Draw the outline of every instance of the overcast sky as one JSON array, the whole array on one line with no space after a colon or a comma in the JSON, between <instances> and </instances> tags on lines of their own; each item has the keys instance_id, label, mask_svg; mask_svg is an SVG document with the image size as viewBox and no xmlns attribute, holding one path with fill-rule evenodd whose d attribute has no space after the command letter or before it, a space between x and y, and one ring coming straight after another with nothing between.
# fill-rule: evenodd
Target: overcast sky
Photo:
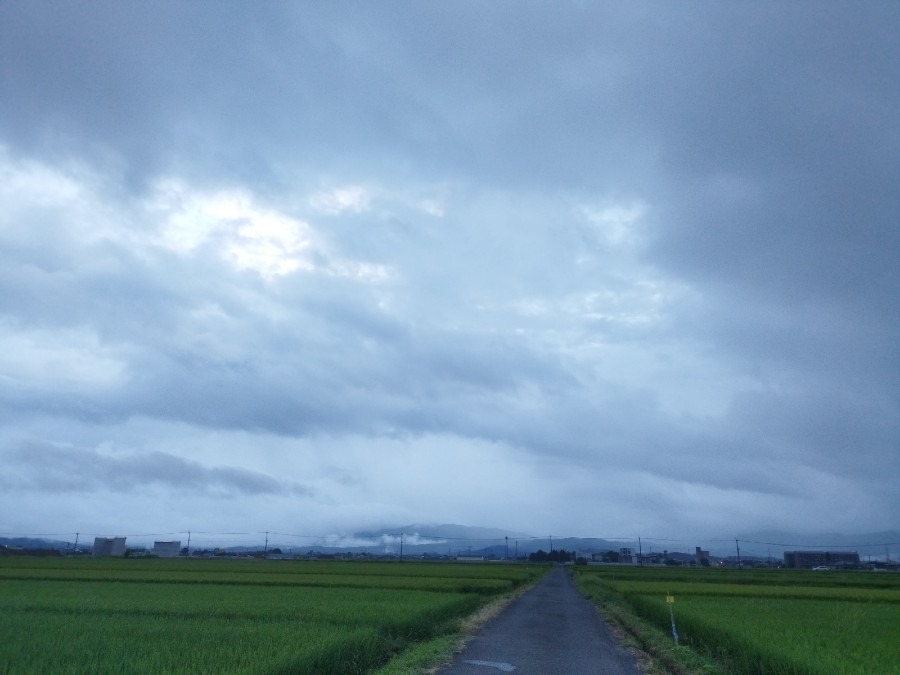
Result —
<instances>
[{"instance_id":1,"label":"overcast sky","mask_svg":"<svg viewBox=\"0 0 900 675\"><path fill-rule=\"evenodd\" d=\"M716 2L389 2L1 2L0 20L0 533L282 532L316 536L405 523L458 523L542 534L609 537L695 537L777 528L799 532L868 532L900 527L900 4L894 0Z\"/></svg>"}]
</instances>

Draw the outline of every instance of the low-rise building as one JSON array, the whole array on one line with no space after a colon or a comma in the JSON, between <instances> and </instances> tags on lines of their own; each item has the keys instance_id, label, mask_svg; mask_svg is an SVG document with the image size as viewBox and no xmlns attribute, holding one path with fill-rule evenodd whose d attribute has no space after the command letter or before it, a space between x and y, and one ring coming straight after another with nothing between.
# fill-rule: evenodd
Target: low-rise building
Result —
<instances>
[{"instance_id":1,"label":"low-rise building","mask_svg":"<svg viewBox=\"0 0 900 675\"><path fill-rule=\"evenodd\" d=\"M860 561L858 552L812 551L784 551L784 567L802 569L810 569L818 567L857 565Z\"/></svg>"},{"instance_id":2,"label":"low-rise building","mask_svg":"<svg viewBox=\"0 0 900 675\"><path fill-rule=\"evenodd\" d=\"M151 552L158 557L177 557L181 551L181 541L156 541Z\"/></svg>"},{"instance_id":3,"label":"low-rise building","mask_svg":"<svg viewBox=\"0 0 900 675\"><path fill-rule=\"evenodd\" d=\"M700 547L698 545L695 549L695 564L698 566L702 566L709 567L710 565L709 556L710 554L708 550L704 550Z\"/></svg>"}]
</instances>

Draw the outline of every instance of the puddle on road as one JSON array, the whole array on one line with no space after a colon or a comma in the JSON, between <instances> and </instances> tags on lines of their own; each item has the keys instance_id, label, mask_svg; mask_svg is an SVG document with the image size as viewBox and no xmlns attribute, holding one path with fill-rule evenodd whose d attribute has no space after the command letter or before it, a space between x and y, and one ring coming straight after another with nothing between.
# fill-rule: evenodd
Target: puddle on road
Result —
<instances>
[{"instance_id":1,"label":"puddle on road","mask_svg":"<svg viewBox=\"0 0 900 675\"><path fill-rule=\"evenodd\" d=\"M516 667L508 663L502 662L497 662L478 660L464 660L463 662L471 665L495 668L503 672L511 672L517 669Z\"/></svg>"}]
</instances>

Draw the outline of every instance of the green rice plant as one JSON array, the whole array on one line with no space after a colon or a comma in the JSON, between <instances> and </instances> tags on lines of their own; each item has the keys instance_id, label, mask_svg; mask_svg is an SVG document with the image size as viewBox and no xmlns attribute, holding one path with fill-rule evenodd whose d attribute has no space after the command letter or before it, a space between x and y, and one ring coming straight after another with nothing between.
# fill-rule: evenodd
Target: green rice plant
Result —
<instances>
[{"instance_id":1,"label":"green rice plant","mask_svg":"<svg viewBox=\"0 0 900 675\"><path fill-rule=\"evenodd\" d=\"M0 579L65 579L83 581L118 581L136 583L151 583L163 581L173 584L221 584L275 586L374 587L480 593L488 595L510 590L534 577L536 569L528 566L500 565L465 565L334 563L296 563L277 561L185 561L151 560L147 561L75 559L49 563L38 559L28 565L0 565ZM334 570L327 570L330 564L336 565Z\"/></svg>"},{"instance_id":2,"label":"green rice plant","mask_svg":"<svg viewBox=\"0 0 900 675\"><path fill-rule=\"evenodd\" d=\"M732 673L753 675L774 674L797 675L847 675L900 672L900 648L897 641L898 611L891 604L728 597L720 598L683 596L675 605L677 628L684 644L714 657ZM633 595L627 600L640 615L663 627L668 626L671 618L663 596Z\"/></svg>"},{"instance_id":3,"label":"green rice plant","mask_svg":"<svg viewBox=\"0 0 900 675\"><path fill-rule=\"evenodd\" d=\"M224 591L204 585L181 587L162 583L134 585L117 582L103 583L5 581L1 586L3 593L0 605L7 612L37 612L77 615L103 613L109 615L158 617L163 618L182 617L251 618L262 621L287 619L316 623L326 622L344 625L367 625L378 623L389 625L438 610L468 611L478 605L478 597L471 594L382 589L372 588L364 591L342 588L304 588L283 589L264 587L225 587Z\"/></svg>"},{"instance_id":4,"label":"green rice plant","mask_svg":"<svg viewBox=\"0 0 900 675\"><path fill-rule=\"evenodd\" d=\"M26 612L0 618L0 631L5 636L0 652L5 673L192 673L231 672L362 673L375 666L383 656L385 639L374 626L340 629L326 623L299 625L295 622L189 616L158 618L135 615L58 615Z\"/></svg>"},{"instance_id":5,"label":"green rice plant","mask_svg":"<svg viewBox=\"0 0 900 675\"><path fill-rule=\"evenodd\" d=\"M196 673L221 672L266 673L369 673L412 645L455 631L459 620L496 596L546 571L542 568L517 568L507 565L485 566L339 564L329 569L331 563L297 564L272 561L114 560L0 561L0 673Z\"/></svg>"},{"instance_id":6,"label":"green rice plant","mask_svg":"<svg viewBox=\"0 0 900 675\"><path fill-rule=\"evenodd\" d=\"M671 570L660 568L592 568L575 572L578 584L587 595L599 597L612 593L623 600L639 616L663 630L670 629L671 620L666 595L675 597L674 612L681 644L714 658L729 673L760 675L764 674L813 675L900 674L900 643L896 627L900 626L900 576L861 572L836 575L764 570L743 575L740 569L723 575L721 570Z\"/></svg>"},{"instance_id":7,"label":"green rice plant","mask_svg":"<svg viewBox=\"0 0 900 675\"><path fill-rule=\"evenodd\" d=\"M613 588L624 595L639 594L656 594L662 596L674 591L682 595L719 597L726 596L759 597L806 599L823 599L857 601L883 602L900 604L900 589L845 587L822 587L805 585L801 586L764 584L759 585L689 582L681 581L647 581L630 580L609 582Z\"/></svg>"},{"instance_id":8,"label":"green rice plant","mask_svg":"<svg viewBox=\"0 0 900 675\"><path fill-rule=\"evenodd\" d=\"M900 579L897 574L856 571L833 571L825 573L808 570L778 569L758 569L663 567L615 566L589 566L579 568L578 573L584 575L599 575L605 580L675 583L680 581L696 583L754 586L768 585L775 586L784 585L796 588L809 586L821 588L838 587L899 589Z\"/></svg>"}]
</instances>

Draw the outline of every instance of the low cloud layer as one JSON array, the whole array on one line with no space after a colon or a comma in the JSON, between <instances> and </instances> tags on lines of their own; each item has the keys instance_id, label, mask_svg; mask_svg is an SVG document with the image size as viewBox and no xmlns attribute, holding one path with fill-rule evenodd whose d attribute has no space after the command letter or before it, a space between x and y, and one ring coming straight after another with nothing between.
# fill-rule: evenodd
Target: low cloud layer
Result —
<instances>
[{"instance_id":1,"label":"low cloud layer","mask_svg":"<svg viewBox=\"0 0 900 675\"><path fill-rule=\"evenodd\" d=\"M38 443L22 443L18 447L6 451L1 455L7 472L3 480L7 490L27 490L51 496L67 493L137 493L149 490L159 490L175 492L187 490L214 497L233 498L251 497L255 495L290 494L303 497L309 492L299 486L285 485L274 478L261 473L230 467L205 467L198 463L158 451L140 452L59 447Z\"/></svg>"},{"instance_id":2,"label":"low cloud layer","mask_svg":"<svg viewBox=\"0 0 900 675\"><path fill-rule=\"evenodd\" d=\"M895 3L816 4L560 6L520 3L328 7L80 4L0 6L0 99L16 102L0 112L0 531L276 531L316 536L405 523L449 522L563 535L688 537L772 529L857 532L900 528L900 390L898 340L900 173L895 72L900 9Z\"/></svg>"}]
</instances>

